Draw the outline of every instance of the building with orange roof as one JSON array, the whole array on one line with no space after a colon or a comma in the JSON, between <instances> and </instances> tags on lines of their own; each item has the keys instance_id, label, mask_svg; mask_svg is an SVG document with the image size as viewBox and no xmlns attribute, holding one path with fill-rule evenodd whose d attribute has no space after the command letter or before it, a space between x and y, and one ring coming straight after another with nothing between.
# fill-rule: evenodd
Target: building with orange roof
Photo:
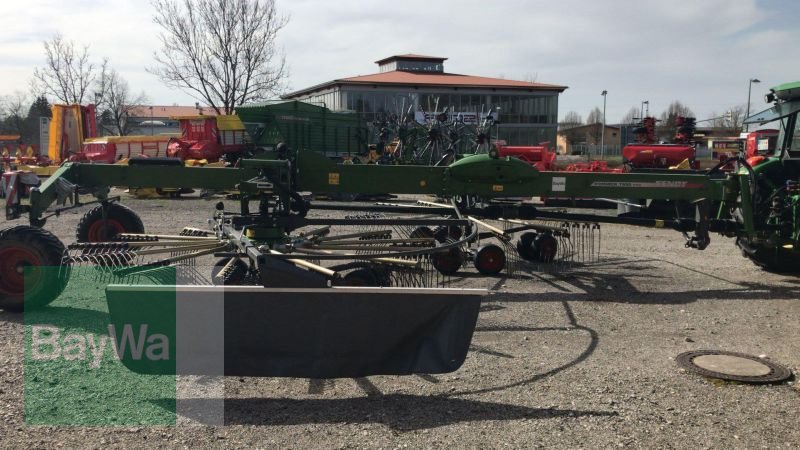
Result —
<instances>
[{"instance_id":1,"label":"building with orange roof","mask_svg":"<svg viewBox=\"0 0 800 450\"><path fill-rule=\"evenodd\" d=\"M401 54L381 59L375 62L379 67L378 73L337 79L286 94L283 98L319 104L336 111L346 110L358 112L369 123L382 114L403 114L411 108L416 114L441 112L447 109L451 113L475 117L482 113L499 112L500 123L497 136L511 145L528 145L549 142L555 147L558 112L558 95L568 87L560 85L449 73L444 70L444 63L448 58L415 54Z\"/></svg>"}]
</instances>

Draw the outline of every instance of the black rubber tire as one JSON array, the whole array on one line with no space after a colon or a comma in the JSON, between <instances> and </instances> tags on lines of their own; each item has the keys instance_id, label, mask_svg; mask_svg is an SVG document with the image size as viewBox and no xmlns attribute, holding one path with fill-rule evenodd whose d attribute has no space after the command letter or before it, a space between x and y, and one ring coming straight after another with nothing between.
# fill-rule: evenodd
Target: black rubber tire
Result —
<instances>
[{"instance_id":1,"label":"black rubber tire","mask_svg":"<svg viewBox=\"0 0 800 450\"><path fill-rule=\"evenodd\" d=\"M473 261L476 269L483 275L495 275L499 273L505 268L506 262L506 256L504 250L497 245L491 244L480 247L475 253Z\"/></svg>"},{"instance_id":2,"label":"black rubber tire","mask_svg":"<svg viewBox=\"0 0 800 450\"><path fill-rule=\"evenodd\" d=\"M537 256L534 247L534 242L538 234L539 233L533 232L524 232L520 237L517 242L516 247L518 254L525 260L529 261L533 261L537 259Z\"/></svg>"},{"instance_id":3,"label":"black rubber tire","mask_svg":"<svg viewBox=\"0 0 800 450\"><path fill-rule=\"evenodd\" d=\"M409 238L413 239L434 238L434 233L432 229L426 226L421 226L416 228L409 234Z\"/></svg>"},{"instance_id":4,"label":"black rubber tire","mask_svg":"<svg viewBox=\"0 0 800 450\"><path fill-rule=\"evenodd\" d=\"M454 226L444 227L446 226L438 226L433 231L433 236L437 242L443 243L449 240L456 241L460 240L463 235L463 233L460 227Z\"/></svg>"},{"instance_id":5,"label":"black rubber tire","mask_svg":"<svg viewBox=\"0 0 800 450\"><path fill-rule=\"evenodd\" d=\"M558 249L558 241L550 233L541 233L534 239L533 244L535 259L544 263L551 263L557 255Z\"/></svg>"},{"instance_id":6,"label":"black rubber tire","mask_svg":"<svg viewBox=\"0 0 800 450\"><path fill-rule=\"evenodd\" d=\"M784 274L800 275L800 253L791 249L776 248L772 249L761 246L753 246L742 239L737 239L737 244L742 250L743 255L749 259L756 265L769 272Z\"/></svg>"},{"instance_id":7,"label":"black rubber tire","mask_svg":"<svg viewBox=\"0 0 800 450\"><path fill-rule=\"evenodd\" d=\"M96 228L99 222L104 220L103 213L104 207L106 211L106 219L111 223L117 224L119 229L125 233L144 233L145 229L142 220L134 211L127 207L118 203L109 203L104 205L98 205L87 212L81 219L78 225L76 235L78 242L100 242L112 240L117 235L117 231L108 226L102 229L98 232Z\"/></svg>"},{"instance_id":8,"label":"black rubber tire","mask_svg":"<svg viewBox=\"0 0 800 450\"><path fill-rule=\"evenodd\" d=\"M464 252L458 247L452 247L452 248L438 252L434 252L431 256L432 264L434 267L440 274L448 276L456 274L460 269L463 264L464 258Z\"/></svg>"},{"instance_id":9,"label":"black rubber tire","mask_svg":"<svg viewBox=\"0 0 800 450\"><path fill-rule=\"evenodd\" d=\"M35 261L28 262L24 256L15 263L4 257L0 262L0 266L8 265L0 269L0 276L8 270L14 270L18 271L26 266L41 267L45 268L44 272L38 271L32 274L36 281L26 283L32 288L26 294L23 289L14 289L7 286L0 278L0 309L18 312L44 307L57 298L64 290L69 280L70 268L68 264L62 266L62 260L65 254L65 247L57 237L48 231L39 228L23 225L19 225L0 231L0 253L10 250L18 250L34 257ZM12 268L9 263L14 264Z\"/></svg>"},{"instance_id":10,"label":"black rubber tire","mask_svg":"<svg viewBox=\"0 0 800 450\"><path fill-rule=\"evenodd\" d=\"M212 268L212 283L216 285L243 285L247 279L249 268L246 262L241 259L237 258L233 266L225 273L220 274L232 258L224 258L219 260L218 260Z\"/></svg>"},{"instance_id":11,"label":"black rubber tire","mask_svg":"<svg viewBox=\"0 0 800 450\"><path fill-rule=\"evenodd\" d=\"M350 272L342 278L341 282L338 284L339 286L358 287L379 287L379 282L377 274L371 269L366 267L359 269Z\"/></svg>"}]
</instances>

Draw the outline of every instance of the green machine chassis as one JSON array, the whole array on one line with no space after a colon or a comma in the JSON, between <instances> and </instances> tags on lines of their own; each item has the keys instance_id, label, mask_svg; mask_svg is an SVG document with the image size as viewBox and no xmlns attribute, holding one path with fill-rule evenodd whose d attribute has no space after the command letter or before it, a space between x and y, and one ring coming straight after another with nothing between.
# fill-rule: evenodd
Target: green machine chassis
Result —
<instances>
[{"instance_id":1,"label":"green machine chassis","mask_svg":"<svg viewBox=\"0 0 800 450\"><path fill-rule=\"evenodd\" d=\"M237 213L218 210L215 233L228 247L226 251L247 254L254 265L265 253L292 241L291 232L307 226L322 225L326 222L305 217L312 205L301 196L301 192L356 194L382 193L434 195L451 199L456 208L441 210L441 214L452 214L450 225L464 227L464 217L532 220L545 219L624 224L674 229L687 235L686 246L703 249L709 245L712 232L734 238L745 255L759 265L778 271L797 272L800 268L800 140L795 139L800 102L797 82L775 88L770 99L775 106L748 119L754 123L781 120L780 154L751 163L740 158L738 171L723 172L717 168L707 171L660 171L625 173L542 172L515 158L500 158L495 154L467 156L446 167L335 164L322 154L279 148L239 162L238 168L208 168L186 167L174 161L157 159L133 160L129 166L67 163L39 187L31 190L30 205L14 204L7 207L7 215L13 219L27 213L32 226L43 227L47 219L68 208L80 206L81 195L93 194L104 207L110 204L110 186L168 188L238 189L241 199ZM671 200L676 206L676 214L657 218L577 214L540 210L530 203L508 199L547 196L579 198ZM258 212L250 211L251 201L259 201ZM60 205L54 210L48 210L53 203ZM334 258L318 254L318 259ZM272 255L278 259L290 256ZM65 206L69 198L73 206Z\"/></svg>"},{"instance_id":2,"label":"green machine chassis","mask_svg":"<svg viewBox=\"0 0 800 450\"><path fill-rule=\"evenodd\" d=\"M800 135L797 122L800 109L800 82L775 87L770 97L775 106L749 119L753 123L781 120L780 154L749 161L739 158L737 171L608 173L541 172L519 160L490 154L465 157L446 167L335 164L323 155L280 148L240 162L237 168L195 168L167 159L132 160L130 166L66 164L40 186L32 188L29 205L9 200L6 212L11 219L28 214L31 226L16 226L0 231L0 308L16 310L45 306L61 293L74 266L88 261L102 272L110 267L120 284L106 288L111 323L128 323L142 313L141 296L154 288L123 281L127 273L155 272L194 257L215 255L223 286L161 286L171 294L179 289L192 295L224 296L225 374L243 376L354 377L378 374L442 373L456 370L465 359L475 327L483 291L418 289L417 278L400 290L385 268L391 266L404 276L418 276L420 265L448 276L458 271L468 254L481 274L498 274L506 260L503 247L482 243L478 226L492 230L483 219L521 219L524 224L517 250L521 258L552 262L552 230L523 221L551 220L616 223L674 229L685 234L688 248L706 249L714 232L734 239L745 256L767 269L800 273ZM220 201L209 230L188 230L189 235L145 235L140 218L110 198L110 187L237 189L241 198L237 212L227 211ZM585 198L672 200L676 214L657 218L580 214L541 210L528 202L512 200L537 196ZM361 206L368 214L340 219L314 218L307 214L314 206L303 196L303 192L355 194L389 193L437 195L452 203L422 207L403 205ZM88 212L81 223L97 223L68 248L43 228L48 218L80 205L88 193L101 205ZM374 226L373 231L327 235L333 226ZM163 373L161 368L126 363L132 370L143 373ZM374 212L417 212L415 217L388 218ZM121 229L109 237L104 232L113 220ZM136 258L166 254L170 257L144 261ZM385 229L399 226L410 227L394 234ZM174 297L164 310L175 311ZM152 311L141 320L153 320Z\"/></svg>"}]
</instances>

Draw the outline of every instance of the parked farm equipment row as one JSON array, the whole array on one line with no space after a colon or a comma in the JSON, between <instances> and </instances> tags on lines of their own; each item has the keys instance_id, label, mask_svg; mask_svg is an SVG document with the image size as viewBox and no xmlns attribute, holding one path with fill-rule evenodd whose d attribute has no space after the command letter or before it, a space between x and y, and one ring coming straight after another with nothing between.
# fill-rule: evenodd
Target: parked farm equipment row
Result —
<instances>
[{"instance_id":1,"label":"parked farm equipment row","mask_svg":"<svg viewBox=\"0 0 800 450\"><path fill-rule=\"evenodd\" d=\"M266 342L271 352L241 344L226 365L226 374L326 377L454 371L465 358L483 292L425 289L440 286L470 261L482 276L513 272L516 257L545 263L572 258L596 258L595 235L601 222L674 229L686 235L686 246L702 250L710 244L712 232L734 239L747 258L772 270L800 272L800 144L797 120L800 96L787 96L800 82L776 88L776 106L749 119L756 123L781 120L780 157L765 158L753 166L741 158L739 171L723 173L717 168L704 172L603 173L541 171L517 158L501 157L497 151L465 157L446 166L336 164L320 153L282 148L240 161L237 168L198 168L155 158L132 160L128 166L67 163L39 187L31 189L30 205L16 200L6 205L10 220L27 213L31 226L16 226L0 232L0 306L6 309L44 307L60 295L74 267L88 265L117 285L107 289L112 318L136 313L141 292L192 292L225 296L224 311L238 342ZM239 206L234 211L219 203L207 230L188 229L171 235L149 235L138 216L109 197L110 186L169 188L239 189ZM533 204L512 202L508 197L555 196L619 199L634 198L669 199L678 205L678 215L670 218L613 217L539 210ZM363 206L313 205L302 192L354 194L376 192L435 195L451 201L416 205L388 204ZM140 286L130 278L156 278L165 270L192 270L186 262L212 256L219 258L212 276L219 287ZM79 206L82 194L94 194L97 204L80 223L77 243L66 246L42 228L47 219L62 212L68 198ZM312 215L315 209L353 210L341 219ZM160 368L136 366L139 371L155 374ZM373 349L356 343L375 338ZM269 316L270 328L258 321ZM456 206L455 198L472 199Z\"/></svg>"}]
</instances>

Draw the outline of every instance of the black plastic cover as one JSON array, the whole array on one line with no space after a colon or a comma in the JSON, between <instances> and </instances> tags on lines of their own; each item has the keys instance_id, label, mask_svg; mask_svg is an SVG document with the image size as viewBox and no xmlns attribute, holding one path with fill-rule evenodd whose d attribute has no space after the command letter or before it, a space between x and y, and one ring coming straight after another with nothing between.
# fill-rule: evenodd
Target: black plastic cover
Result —
<instances>
[{"instance_id":1,"label":"black plastic cover","mask_svg":"<svg viewBox=\"0 0 800 450\"><path fill-rule=\"evenodd\" d=\"M275 377L330 378L453 372L463 364L471 342L484 290L364 288L278 289L250 287L109 286L106 293L109 309L117 340L126 326L134 332L146 323L148 338L157 333L168 337L171 351L169 360L134 359L129 353L121 355L123 363L134 372L157 374L194 374Z\"/></svg>"}]
</instances>

